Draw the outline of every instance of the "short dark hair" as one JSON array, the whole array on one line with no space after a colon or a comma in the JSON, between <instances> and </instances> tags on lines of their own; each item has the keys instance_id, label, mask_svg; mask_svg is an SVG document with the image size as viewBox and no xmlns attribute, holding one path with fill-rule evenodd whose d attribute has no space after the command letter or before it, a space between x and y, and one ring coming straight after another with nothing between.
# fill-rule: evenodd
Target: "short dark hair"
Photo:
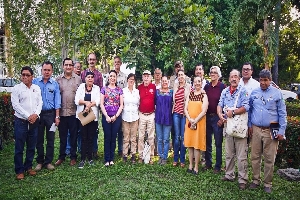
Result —
<instances>
[{"instance_id":1,"label":"short dark hair","mask_svg":"<svg viewBox=\"0 0 300 200\"><path fill-rule=\"evenodd\" d=\"M177 73L181 71L181 72L185 73L184 70L180 69L179 69Z\"/></svg>"},{"instance_id":2,"label":"short dark hair","mask_svg":"<svg viewBox=\"0 0 300 200\"><path fill-rule=\"evenodd\" d=\"M109 74L113 72L117 75L117 72L114 70L110 70L108 74L107 81L108 82L104 85L108 86L109 84ZM117 86L117 82L116 80L115 86Z\"/></svg>"},{"instance_id":3,"label":"short dark hair","mask_svg":"<svg viewBox=\"0 0 300 200\"><path fill-rule=\"evenodd\" d=\"M21 75L24 70L28 70L29 71L31 75L33 75L33 71L31 67L27 66L23 66L25 67L22 67L21 71Z\"/></svg>"},{"instance_id":4,"label":"short dark hair","mask_svg":"<svg viewBox=\"0 0 300 200\"><path fill-rule=\"evenodd\" d=\"M114 57L114 59L118 59L117 58L121 60L122 60L120 56L118 56L118 55Z\"/></svg>"},{"instance_id":5,"label":"short dark hair","mask_svg":"<svg viewBox=\"0 0 300 200\"><path fill-rule=\"evenodd\" d=\"M42 63L42 67L45 65L51 65L52 71L53 69L53 63L50 61L45 61Z\"/></svg>"},{"instance_id":6,"label":"short dark hair","mask_svg":"<svg viewBox=\"0 0 300 200\"><path fill-rule=\"evenodd\" d=\"M88 56L94 54L97 60L97 56L95 52L92 52L88 54L87 59L90 57Z\"/></svg>"},{"instance_id":7,"label":"short dark hair","mask_svg":"<svg viewBox=\"0 0 300 200\"><path fill-rule=\"evenodd\" d=\"M250 65L252 71L253 71L253 67L251 63L249 62L245 62L242 67L245 65Z\"/></svg>"},{"instance_id":8,"label":"short dark hair","mask_svg":"<svg viewBox=\"0 0 300 200\"><path fill-rule=\"evenodd\" d=\"M127 80L128 82L129 78L134 77L134 80L136 80L136 75L132 73L131 73L127 76Z\"/></svg>"},{"instance_id":9,"label":"short dark hair","mask_svg":"<svg viewBox=\"0 0 300 200\"><path fill-rule=\"evenodd\" d=\"M269 78L267 79L272 80L272 75L270 71L265 69L261 70L259 74L259 78Z\"/></svg>"},{"instance_id":10,"label":"short dark hair","mask_svg":"<svg viewBox=\"0 0 300 200\"><path fill-rule=\"evenodd\" d=\"M69 58L65 58L63 61L63 65L64 65L66 60L71 60L73 65L74 65L73 60Z\"/></svg>"}]
</instances>

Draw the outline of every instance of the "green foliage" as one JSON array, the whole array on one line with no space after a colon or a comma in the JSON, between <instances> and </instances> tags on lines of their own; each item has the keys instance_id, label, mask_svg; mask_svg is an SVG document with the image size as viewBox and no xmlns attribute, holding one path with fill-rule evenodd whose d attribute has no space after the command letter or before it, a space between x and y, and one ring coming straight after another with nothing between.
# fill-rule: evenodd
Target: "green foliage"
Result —
<instances>
[{"instance_id":1,"label":"green foliage","mask_svg":"<svg viewBox=\"0 0 300 200\"><path fill-rule=\"evenodd\" d=\"M5 141L10 140L13 136L13 130L14 112L12 107L10 93L2 92L0 92L0 137Z\"/></svg>"}]
</instances>

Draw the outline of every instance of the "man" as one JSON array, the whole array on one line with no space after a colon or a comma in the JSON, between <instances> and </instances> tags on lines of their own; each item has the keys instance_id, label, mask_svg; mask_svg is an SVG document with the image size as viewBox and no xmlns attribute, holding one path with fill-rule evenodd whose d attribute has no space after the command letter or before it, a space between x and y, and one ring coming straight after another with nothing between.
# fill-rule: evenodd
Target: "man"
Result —
<instances>
[{"instance_id":1,"label":"man","mask_svg":"<svg viewBox=\"0 0 300 200\"><path fill-rule=\"evenodd\" d=\"M204 74L204 70L203 65L202 63L198 63L195 67L195 68L194 72L196 77L198 77L202 78L203 82L202 80L202 89L204 89L205 85L210 83L209 82L209 81L205 79Z\"/></svg>"},{"instance_id":2,"label":"man","mask_svg":"<svg viewBox=\"0 0 300 200\"><path fill-rule=\"evenodd\" d=\"M156 89L160 89L161 87L161 83L162 73L161 69L157 68L156 67L154 74L154 81L151 83L155 84L156 88Z\"/></svg>"},{"instance_id":3,"label":"man","mask_svg":"<svg viewBox=\"0 0 300 200\"><path fill-rule=\"evenodd\" d=\"M120 68L122 64L121 57L119 56L115 56L114 59L114 68L117 73L117 83L118 87L122 88L122 89L127 86L127 78L126 74L120 71ZM121 126L119 131L118 132L118 137L117 135L118 143L118 153L121 157L122 156L123 148L123 137L122 126Z\"/></svg>"},{"instance_id":4,"label":"man","mask_svg":"<svg viewBox=\"0 0 300 200\"><path fill-rule=\"evenodd\" d=\"M61 94L62 100L62 104L60 112L60 118L59 131L60 143L59 158L54 165L59 166L65 161L66 153L66 148L68 132L70 135L70 147L71 145L70 154L70 166L74 166L76 163L77 154L76 156L77 146L77 131L76 106L74 101L77 88L81 83L81 78L74 73L73 65L73 61L69 58L65 58L63 62L63 68L64 72L56 79L58 83Z\"/></svg>"},{"instance_id":5,"label":"man","mask_svg":"<svg viewBox=\"0 0 300 200\"><path fill-rule=\"evenodd\" d=\"M220 68L217 66L212 66L210 69L210 74L211 82L207 85L205 85L204 89L207 95L209 103L208 109L206 115L206 141L205 162L205 166L203 169L204 171L212 168L212 134L214 134L215 145L216 147L216 163L214 167L214 173L220 173L222 164L222 153L223 131L223 121L219 117L217 113L217 107L221 94L221 93L226 86L218 80L222 77Z\"/></svg>"},{"instance_id":6,"label":"man","mask_svg":"<svg viewBox=\"0 0 300 200\"><path fill-rule=\"evenodd\" d=\"M90 72L94 73L94 84L100 87L100 91L103 86L103 77L101 73L101 72L96 69L97 58L95 53L90 53L87 58L88 65L88 69L84 70L81 74L81 79L83 83L85 83L86 72ZM98 136L99 130L97 127L93 141L93 155L94 159L98 159L99 158L98 153Z\"/></svg>"},{"instance_id":7,"label":"man","mask_svg":"<svg viewBox=\"0 0 300 200\"><path fill-rule=\"evenodd\" d=\"M248 179L248 169L247 154L248 150L247 141L247 137L243 138L239 138L230 136L226 133L226 122L224 127L225 141L226 167L225 176L220 180L227 181L234 181L235 177L235 159L237 160L238 166L238 179L239 187L241 190L245 190ZM223 90L218 104L217 111L220 119L225 123L227 118L231 118L236 115L240 115L248 111L249 107L249 100L246 94L246 90L242 86L238 85L240 80L240 72L234 69L230 72L229 83L230 81L230 86ZM233 109L236 99L238 98L236 107L237 108ZM224 114L222 114L222 110L224 110Z\"/></svg>"},{"instance_id":8,"label":"man","mask_svg":"<svg viewBox=\"0 0 300 200\"><path fill-rule=\"evenodd\" d=\"M43 102L42 101L41 92L40 88L36 85L32 85L33 75L33 71L30 67L26 66L21 69L21 79L22 83L15 85L12 91L11 98L13 108L15 112L14 128L15 150L14 160L16 177L17 180L21 180L24 179L24 172L27 172L31 177L37 174L32 168L32 164L34 157L35 152L36 142L38 131L39 116L41 111ZM26 144L26 154L25 163L23 163L23 157L25 142Z\"/></svg>"},{"instance_id":9,"label":"man","mask_svg":"<svg viewBox=\"0 0 300 200\"><path fill-rule=\"evenodd\" d=\"M250 97L252 91L260 86L259 82L252 78L253 68L252 64L248 62L247 62L243 64L242 71L242 78L239 83L239 85L244 86L247 92L247 96Z\"/></svg>"},{"instance_id":10,"label":"man","mask_svg":"<svg viewBox=\"0 0 300 200\"><path fill-rule=\"evenodd\" d=\"M178 81L177 76L179 68L180 69L184 70L184 66L182 61L178 60L180 61L176 61L174 65L174 71L173 75L170 78L170 80L169 89L173 89L174 87L174 83L177 83ZM185 76L185 79L187 83L191 84L191 79L187 76Z\"/></svg>"},{"instance_id":11,"label":"man","mask_svg":"<svg viewBox=\"0 0 300 200\"><path fill-rule=\"evenodd\" d=\"M155 99L156 89L155 85L151 83L151 73L149 70L145 70L142 75L143 83L139 85L137 89L139 90L140 95L139 116L139 138L138 145L139 159L139 163L142 163L144 144L145 133L146 131L148 135L147 139L149 143L150 147L150 164L153 164L154 148L155 148L154 141L155 124L154 119L155 115L154 110L155 112Z\"/></svg>"},{"instance_id":12,"label":"man","mask_svg":"<svg viewBox=\"0 0 300 200\"><path fill-rule=\"evenodd\" d=\"M253 90L251 94L249 104L250 104L249 115L249 134L252 138L251 159L252 166L253 172L253 181L250 186L250 190L259 187L260 183L261 163L262 155L264 158L264 192L271 193L274 165L275 160L278 147L278 141L284 140L285 131L287 124L286 115L287 117L286 107L280 90L270 85L272 80L270 71L266 70L262 70L259 74L260 87ZM270 124L275 122L279 124L279 130L276 138L271 140L270 131Z\"/></svg>"},{"instance_id":13,"label":"man","mask_svg":"<svg viewBox=\"0 0 300 200\"><path fill-rule=\"evenodd\" d=\"M49 61L45 61L42 65L42 76L34 79L32 83L39 86L41 90L43 103L42 110L40 116L40 123L38 128L37 145L36 144L37 152L37 156L36 160L38 164L34 170L39 171L43 168L41 167L45 167L49 170L54 170L54 166L51 164L53 160L54 152L54 146L55 132L50 130L53 123L58 127L60 120L59 110L61 106L61 97L58 83L53 79L51 78L53 71L53 64ZM46 154L44 154L44 136L46 130L46 139L47 143L46 148Z\"/></svg>"},{"instance_id":14,"label":"man","mask_svg":"<svg viewBox=\"0 0 300 200\"><path fill-rule=\"evenodd\" d=\"M81 75L82 70L82 66L80 62L79 61L75 61L74 64L74 73L79 76Z\"/></svg>"}]
</instances>

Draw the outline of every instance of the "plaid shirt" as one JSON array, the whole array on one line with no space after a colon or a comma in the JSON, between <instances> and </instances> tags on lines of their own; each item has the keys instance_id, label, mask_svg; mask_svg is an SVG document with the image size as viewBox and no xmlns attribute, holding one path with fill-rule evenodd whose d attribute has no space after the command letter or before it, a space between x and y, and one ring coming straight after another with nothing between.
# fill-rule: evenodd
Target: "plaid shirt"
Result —
<instances>
[{"instance_id":1,"label":"plaid shirt","mask_svg":"<svg viewBox=\"0 0 300 200\"><path fill-rule=\"evenodd\" d=\"M95 71L91 71L89 68L85 70L81 73L81 78L83 83L85 83L85 80L86 72L93 72L94 74L94 84L100 87L100 91L103 86L103 77L101 73L102 72L100 72L96 69L93 70Z\"/></svg>"}]
</instances>

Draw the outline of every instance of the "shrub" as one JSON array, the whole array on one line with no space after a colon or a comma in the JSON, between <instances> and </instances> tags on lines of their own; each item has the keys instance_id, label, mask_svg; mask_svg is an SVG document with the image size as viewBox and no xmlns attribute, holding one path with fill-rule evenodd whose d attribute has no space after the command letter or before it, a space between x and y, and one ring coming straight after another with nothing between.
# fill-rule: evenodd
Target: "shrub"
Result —
<instances>
[{"instance_id":1,"label":"shrub","mask_svg":"<svg viewBox=\"0 0 300 200\"><path fill-rule=\"evenodd\" d=\"M287 115L290 116L300 116L300 100L294 100L291 102L286 102Z\"/></svg>"},{"instance_id":2,"label":"shrub","mask_svg":"<svg viewBox=\"0 0 300 200\"><path fill-rule=\"evenodd\" d=\"M14 115L14 111L12 107L11 98L11 97L10 93L2 92L0 94L0 140L2 140L6 141L12 138L13 136L13 127Z\"/></svg>"},{"instance_id":3,"label":"shrub","mask_svg":"<svg viewBox=\"0 0 300 200\"><path fill-rule=\"evenodd\" d=\"M276 161L276 165L280 167L285 167L300 168L300 117L294 117L288 116L288 122L286 132L285 131L286 140L280 142L278 147Z\"/></svg>"}]
</instances>

